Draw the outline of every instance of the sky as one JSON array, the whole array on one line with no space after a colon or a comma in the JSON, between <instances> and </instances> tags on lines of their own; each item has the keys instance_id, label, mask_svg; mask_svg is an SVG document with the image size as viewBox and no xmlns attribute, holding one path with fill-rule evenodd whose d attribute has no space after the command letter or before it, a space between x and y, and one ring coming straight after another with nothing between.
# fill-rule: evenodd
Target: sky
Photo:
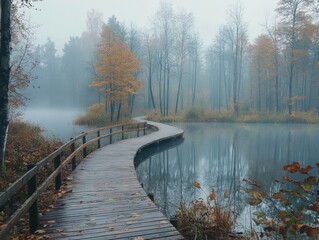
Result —
<instances>
[{"instance_id":1,"label":"sky","mask_svg":"<svg viewBox=\"0 0 319 240\"><path fill-rule=\"evenodd\" d=\"M152 24L152 19L159 8L161 0L45 0L34 4L37 9L27 10L32 26L36 26L35 31L35 42L38 44L44 44L49 37L54 41L59 52L63 49L64 44L69 40L71 36L81 36L81 34L86 28L86 13L92 9L99 10L103 15L105 23L110 16L115 15L120 22L125 23L127 27L132 24L141 29L148 29ZM230 7L235 4L236 0L165 0L171 2L175 11L183 9L194 14L195 26L205 47L208 46L212 41L218 31L219 27L227 23L227 13ZM267 19L273 19L276 6L278 0L240 0L244 10L244 19L248 24L249 39L252 40L265 31L264 25Z\"/></svg>"}]
</instances>

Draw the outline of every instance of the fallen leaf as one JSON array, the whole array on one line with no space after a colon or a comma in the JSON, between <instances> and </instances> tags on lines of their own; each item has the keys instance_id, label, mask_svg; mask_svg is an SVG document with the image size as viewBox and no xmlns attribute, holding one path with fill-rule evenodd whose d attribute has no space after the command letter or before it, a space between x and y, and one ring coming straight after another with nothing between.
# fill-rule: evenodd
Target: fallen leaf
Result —
<instances>
[{"instance_id":1,"label":"fallen leaf","mask_svg":"<svg viewBox=\"0 0 319 240\"><path fill-rule=\"evenodd\" d=\"M131 212L130 217L135 218L141 216L140 214L136 213L132 213Z\"/></svg>"},{"instance_id":2,"label":"fallen leaf","mask_svg":"<svg viewBox=\"0 0 319 240\"><path fill-rule=\"evenodd\" d=\"M37 234L42 234L46 232L44 229L39 229L34 232Z\"/></svg>"},{"instance_id":3,"label":"fallen leaf","mask_svg":"<svg viewBox=\"0 0 319 240\"><path fill-rule=\"evenodd\" d=\"M160 224L168 224L169 222L165 220L161 221L160 220Z\"/></svg>"},{"instance_id":4,"label":"fallen leaf","mask_svg":"<svg viewBox=\"0 0 319 240\"><path fill-rule=\"evenodd\" d=\"M128 225L131 225L137 222L131 221L125 223Z\"/></svg>"},{"instance_id":5,"label":"fallen leaf","mask_svg":"<svg viewBox=\"0 0 319 240\"><path fill-rule=\"evenodd\" d=\"M135 237L131 240L144 240L144 238L142 237Z\"/></svg>"}]
</instances>

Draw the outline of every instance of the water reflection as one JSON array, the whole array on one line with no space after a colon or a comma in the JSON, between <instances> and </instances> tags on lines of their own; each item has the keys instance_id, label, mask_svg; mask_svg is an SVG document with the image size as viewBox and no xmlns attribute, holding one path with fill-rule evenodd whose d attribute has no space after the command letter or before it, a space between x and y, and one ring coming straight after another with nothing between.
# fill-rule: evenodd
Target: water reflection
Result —
<instances>
[{"instance_id":1,"label":"water reflection","mask_svg":"<svg viewBox=\"0 0 319 240\"><path fill-rule=\"evenodd\" d=\"M245 223L245 214L249 214L249 209L245 202L241 200L242 194L241 187L243 178L249 177L258 181L267 189L272 189L274 179L281 179L284 173L281 169L283 165L296 161L306 164L314 165L318 161L319 149L316 145L319 141L319 126L309 125L294 125L246 124L234 124L212 123L203 124L191 123L177 126L185 129L184 142L180 145L171 149L167 149L153 156L149 157L137 166L137 172L139 180L144 186L145 191L154 194L161 210L167 217L173 215L180 201L190 202L196 198L205 196L191 185L196 180L201 182L204 189L208 193L213 186L221 196L225 190L232 194L228 200L242 216L241 223L248 226L249 222Z\"/></svg>"}]
</instances>

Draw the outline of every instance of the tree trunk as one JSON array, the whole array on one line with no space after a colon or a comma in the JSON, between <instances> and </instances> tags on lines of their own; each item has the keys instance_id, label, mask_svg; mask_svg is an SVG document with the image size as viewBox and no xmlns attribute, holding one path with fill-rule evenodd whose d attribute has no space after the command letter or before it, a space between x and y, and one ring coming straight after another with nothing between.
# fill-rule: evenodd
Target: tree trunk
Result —
<instances>
[{"instance_id":1,"label":"tree trunk","mask_svg":"<svg viewBox=\"0 0 319 240\"><path fill-rule=\"evenodd\" d=\"M9 113L8 104L8 91L10 75L10 46L11 38L10 23L11 1L7 0L1 0L1 45L0 54L1 52L0 61L0 77L1 75L0 82L0 170L2 174L5 170L4 163L6 139L7 134L8 130L8 124L9 122L8 117Z\"/></svg>"},{"instance_id":2,"label":"tree trunk","mask_svg":"<svg viewBox=\"0 0 319 240\"><path fill-rule=\"evenodd\" d=\"M120 120L121 110L122 103L120 101L118 108L117 121L119 121Z\"/></svg>"}]
</instances>

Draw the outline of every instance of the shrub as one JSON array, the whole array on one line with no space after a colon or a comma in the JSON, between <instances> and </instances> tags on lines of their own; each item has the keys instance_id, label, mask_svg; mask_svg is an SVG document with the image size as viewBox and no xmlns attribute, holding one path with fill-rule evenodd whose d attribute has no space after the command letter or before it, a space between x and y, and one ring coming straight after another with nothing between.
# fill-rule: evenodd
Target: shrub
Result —
<instances>
[{"instance_id":1,"label":"shrub","mask_svg":"<svg viewBox=\"0 0 319 240\"><path fill-rule=\"evenodd\" d=\"M203 119L203 115L204 113L203 109L197 107L193 107L191 108L187 111L186 112L184 116L185 120L188 121L201 121Z\"/></svg>"},{"instance_id":2,"label":"shrub","mask_svg":"<svg viewBox=\"0 0 319 240\"><path fill-rule=\"evenodd\" d=\"M199 199L191 203L190 206L187 206L183 203L181 203L178 209L176 214L177 220L177 228L186 239L229 239L231 238L230 234L233 230L236 223L237 215L231 208L232 207L226 205L225 200L223 205L218 199L217 194L213 188L211 192L208 196L201 187L200 182L194 182L193 186L203 191L207 195L207 200ZM227 192L225 192L223 198L224 201L228 196Z\"/></svg>"},{"instance_id":3,"label":"shrub","mask_svg":"<svg viewBox=\"0 0 319 240\"><path fill-rule=\"evenodd\" d=\"M147 119L151 121L155 121L157 122L161 121L162 116L161 115L160 111L158 109L154 109L150 111L149 111L146 116Z\"/></svg>"},{"instance_id":4,"label":"shrub","mask_svg":"<svg viewBox=\"0 0 319 240\"><path fill-rule=\"evenodd\" d=\"M108 116L106 112L103 104L92 104L84 114L80 116L75 120L75 124L79 125L98 126L105 126L107 123Z\"/></svg>"}]
</instances>

